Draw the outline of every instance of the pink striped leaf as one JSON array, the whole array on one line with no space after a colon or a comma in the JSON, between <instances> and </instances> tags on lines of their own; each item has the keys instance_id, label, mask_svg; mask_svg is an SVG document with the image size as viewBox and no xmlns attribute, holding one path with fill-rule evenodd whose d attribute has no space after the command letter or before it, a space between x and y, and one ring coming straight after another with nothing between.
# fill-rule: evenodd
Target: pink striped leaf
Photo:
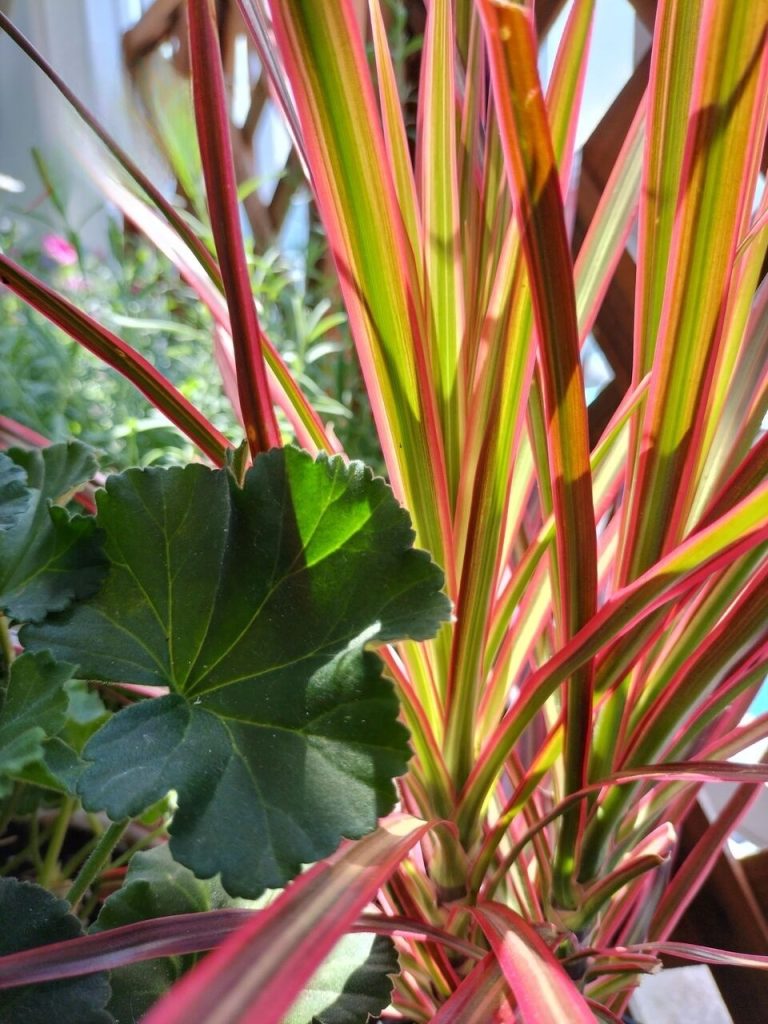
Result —
<instances>
[{"instance_id":1,"label":"pink striped leaf","mask_svg":"<svg viewBox=\"0 0 768 1024\"><path fill-rule=\"evenodd\" d=\"M295 101L313 189L335 264L393 489L410 510L420 542L445 569L452 594L451 513L444 466L443 443L426 356L424 317L419 285L390 167L355 9L350 0L320 4L306 0L287 0L271 6L275 38ZM238 0L244 12L263 6L258 0Z\"/></svg>"},{"instance_id":2,"label":"pink striped leaf","mask_svg":"<svg viewBox=\"0 0 768 1024\"><path fill-rule=\"evenodd\" d=\"M511 1024L514 1020L514 1013L507 1000L507 985L496 956L490 952L467 976L431 1020L429 1024Z\"/></svg>"},{"instance_id":3,"label":"pink striped leaf","mask_svg":"<svg viewBox=\"0 0 768 1024\"><path fill-rule=\"evenodd\" d=\"M652 96L651 111L664 99L671 117L662 127L650 118L649 137L656 153L681 154L679 181L644 180L641 223L653 220L657 231L663 222L668 253L644 251L641 235L640 292L653 297L640 311L639 330L646 350L638 355L638 372L645 372L653 355L652 379L641 428L642 439L626 506L621 572L622 583L637 577L682 538L693 500L696 464L708 456L701 449L715 372L723 344L723 316L742 229L753 202L768 117L768 50L764 44L768 25L768 9L731 8L714 0L699 0L695 3L664 3L659 14L675 9L680 20L672 31L659 37L658 53L670 64L672 79L659 84L663 94ZM698 16L698 33L686 22ZM684 83L675 82L687 68ZM670 158L665 174L675 165Z\"/></svg>"},{"instance_id":4,"label":"pink striped leaf","mask_svg":"<svg viewBox=\"0 0 768 1024\"><path fill-rule=\"evenodd\" d=\"M509 185L514 197L535 316L547 427L546 435L555 515L555 532L560 601L558 629L563 640L572 637L594 614L597 597L597 557L586 406L579 353L578 330L572 263L551 132L537 69L537 52L531 11L520 6L480 0L479 7L487 42L493 91L501 129ZM592 669L588 658L574 671L563 697L565 703L564 768L566 790L575 790L584 783L591 731ZM566 906L572 901L568 888L580 823L580 810L565 819L555 865L556 897Z\"/></svg>"},{"instance_id":5,"label":"pink striped leaf","mask_svg":"<svg viewBox=\"0 0 768 1024\"><path fill-rule=\"evenodd\" d=\"M408 816L385 821L375 833L346 848L329 860L316 865L290 885L274 903L257 915L193 971L146 1015L145 1024L279 1024L296 997L341 936L350 930L358 915L409 850L429 829L429 825Z\"/></svg>"},{"instance_id":6,"label":"pink striped leaf","mask_svg":"<svg viewBox=\"0 0 768 1024\"><path fill-rule=\"evenodd\" d=\"M154 959L207 951L215 948L245 925L257 911L249 909L226 908L170 915L129 924L92 934L0 957L0 989L26 984L33 984L105 970L113 970ZM472 944L424 922L362 913L349 931L409 937L422 941L436 941L470 959L481 959L484 952Z\"/></svg>"},{"instance_id":7,"label":"pink striped leaf","mask_svg":"<svg viewBox=\"0 0 768 1024\"><path fill-rule=\"evenodd\" d=\"M525 682L518 697L487 743L466 786L459 813L459 823L468 815L474 820L508 753L539 707L576 668L604 647L610 638L623 635L643 621L656 610L707 578L720 567L730 564L740 555L768 539L768 483L764 483L724 516L683 543L636 581L613 594L583 629Z\"/></svg>"},{"instance_id":8,"label":"pink striped leaf","mask_svg":"<svg viewBox=\"0 0 768 1024\"><path fill-rule=\"evenodd\" d=\"M463 432L463 389L458 386L459 355L464 334L464 319L456 137L455 48L451 0L433 0L428 9L421 69L419 116L416 159L423 228L427 307L427 338L431 375L436 387L437 401L445 447L447 470L451 500L455 501L461 462L461 439Z\"/></svg>"},{"instance_id":9,"label":"pink striped leaf","mask_svg":"<svg viewBox=\"0 0 768 1024\"><path fill-rule=\"evenodd\" d=\"M171 383L144 358L122 340L0 252L0 282L8 287L79 343L118 371L144 394L156 408L175 424L218 466L225 462L225 453L232 445Z\"/></svg>"},{"instance_id":10,"label":"pink striped leaf","mask_svg":"<svg viewBox=\"0 0 768 1024\"><path fill-rule=\"evenodd\" d=\"M241 230L219 38L213 0L190 0L188 7L193 96L209 213L228 305L235 356L240 407L252 456L282 443L271 402L261 347L261 335L254 304Z\"/></svg>"},{"instance_id":11,"label":"pink striped leaf","mask_svg":"<svg viewBox=\"0 0 768 1024\"><path fill-rule=\"evenodd\" d=\"M485 652L488 618L504 558L505 520L516 499L510 494L511 453L517 451L525 418L523 411L533 369L531 296L523 273L518 225L512 219L506 229L487 302L482 305L471 283L477 269L471 252L472 238L462 238L469 305L464 358L465 387L474 389L467 410L467 436L462 457L456 521L456 544L465 547L457 606L457 621L449 684L449 699L453 707L446 738L447 755L457 779L465 779L474 757L476 711L483 674L480 667ZM568 179L572 160L574 112L578 107L586 62L583 57L590 38L592 0L579 0L570 14L559 50L547 99L552 121L553 147L561 181ZM465 90L465 120L477 105L479 59L475 57ZM473 338L472 319L474 306L482 316ZM464 204L474 203L476 189L470 188ZM466 176L474 174L468 150ZM505 220L494 210L494 218L501 225Z\"/></svg>"},{"instance_id":12,"label":"pink striped leaf","mask_svg":"<svg viewBox=\"0 0 768 1024\"><path fill-rule=\"evenodd\" d=\"M497 903L480 903L472 912L489 941L508 984L516 1000L522 1024L594 1024L594 1017L576 986L542 938L529 923L509 908Z\"/></svg>"},{"instance_id":13,"label":"pink striped leaf","mask_svg":"<svg viewBox=\"0 0 768 1024\"><path fill-rule=\"evenodd\" d=\"M640 953L647 952L660 955L665 954L694 962L718 966L734 966L754 968L768 970L768 955L749 954L719 949L696 944L677 942L651 942L627 946L623 951L629 953Z\"/></svg>"},{"instance_id":14,"label":"pink striped leaf","mask_svg":"<svg viewBox=\"0 0 768 1024\"><path fill-rule=\"evenodd\" d=\"M738 788L715 821L708 826L684 860L677 868L673 877L666 887L657 907L648 933L651 938L662 939L671 934L676 925L707 879L718 858L722 855L723 847L761 793L760 787L751 785Z\"/></svg>"},{"instance_id":15,"label":"pink striped leaf","mask_svg":"<svg viewBox=\"0 0 768 1024\"><path fill-rule=\"evenodd\" d=\"M141 922L0 957L0 989L26 984L40 984L47 981L120 968L159 957L178 956L212 949L243 926L253 915L253 911L229 908L190 914L180 914Z\"/></svg>"},{"instance_id":16,"label":"pink striped leaf","mask_svg":"<svg viewBox=\"0 0 768 1024\"><path fill-rule=\"evenodd\" d=\"M422 241L422 232L417 205L415 182L396 79L380 0L369 0L372 41L376 63L384 137L388 158L392 168L398 202L413 255L413 264L421 282L423 276L423 267L421 263Z\"/></svg>"}]
</instances>

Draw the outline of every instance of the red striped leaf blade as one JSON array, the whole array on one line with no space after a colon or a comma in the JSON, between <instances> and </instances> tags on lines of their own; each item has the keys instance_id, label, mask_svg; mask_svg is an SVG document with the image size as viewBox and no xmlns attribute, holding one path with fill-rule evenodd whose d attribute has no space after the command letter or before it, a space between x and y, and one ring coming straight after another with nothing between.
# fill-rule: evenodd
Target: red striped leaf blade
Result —
<instances>
[{"instance_id":1,"label":"red striped leaf blade","mask_svg":"<svg viewBox=\"0 0 768 1024\"><path fill-rule=\"evenodd\" d=\"M511 1024L514 1020L514 1012L506 998L507 986L497 958L490 952L467 976L431 1020L430 1024Z\"/></svg>"},{"instance_id":2,"label":"red striped leaf blade","mask_svg":"<svg viewBox=\"0 0 768 1024\"><path fill-rule=\"evenodd\" d=\"M219 38L213 0L189 0L188 11L193 97L209 213L228 306L235 356L240 407L252 456L282 443L271 402L261 347L261 336L252 293L241 229Z\"/></svg>"},{"instance_id":3,"label":"red striped leaf blade","mask_svg":"<svg viewBox=\"0 0 768 1024\"><path fill-rule=\"evenodd\" d=\"M651 942L626 947L623 952L632 953L640 953L647 952L655 954L665 954L694 962L718 966L733 966L754 968L768 970L768 955L749 954L719 949L696 944L677 942Z\"/></svg>"},{"instance_id":4,"label":"red striped leaf blade","mask_svg":"<svg viewBox=\"0 0 768 1024\"><path fill-rule=\"evenodd\" d=\"M497 903L480 903L472 912L489 941L509 986L515 997L522 1024L594 1024L594 1017L582 995L554 955L531 925L509 908Z\"/></svg>"},{"instance_id":5,"label":"red striped leaf blade","mask_svg":"<svg viewBox=\"0 0 768 1024\"><path fill-rule=\"evenodd\" d=\"M679 189L654 191L646 179L643 189L644 201L652 203L648 217L674 216L668 243L668 262L641 254L639 289L650 274L658 309L642 307L638 331L654 335L652 380L641 429L642 438L626 507L620 577L623 582L637 577L682 537L694 495L694 475L706 424L706 413L723 339L723 316L742 227L751 208L768 117L767 87L768 77L768 9L764 3L750 10L706 0L696 4L663 4L662 13L674 8L686 15L699 8L698 32L689 30L686 19L658 38L658 48L670 59L673 52L683 65L691 64L694 73L690 83L661 82L664 101L686 111L680 122L670 127L671 152L683 145ZM650 117L650 146L656 145L655 131L663 131ZM651 93L652 113L660 99Z\"/></svg>"},{"instance_id":6,"label":"red striped leaf blade","mask_svg":"<svg viewBox=\"0 0 768 1024\"><path fill-rule=\"evenodd\" d=\"M656 610L692 588L721 568L730 564L741 554L768 540L768 483L764 483L717 521L680 545L635 582L613 594L583 629L525 682L518 697L483 749L463 793L459 813L460 828L465 817L473 821L485 800L506 756L539 707L572 672L615 638L625 635Z\"/></svg>"},{"instance_id":7,"label":"red striped leaf blade","mask_svg":"<svg viewBox=\"0 0 768 1024\"><path fill-rule=\"evenodd\" d=\"M573 270L551 133L537 69L537 53L532 12L517 5L480 0L479 6L488 45L491 80L502 133L508 179L514 198L530 285L538 340L556 528L557 576L560 584L559 639L570 639L594 615L597 599L597 552L590 467L586 402L580 361ZM565 787L568 791L579 788L585 780L591 730L592 672L588 660L574 673L564 694L566 720L564 754ZM573 901L569 880L572 873L582 811L566 818L556 856L555 881L558 900L567 905Z\"/></svg>"},{"instance_id":8,"label":"red striped leaf blade","mask_svg":"<svg viewBox=\"0 0 768 1024\"><path fill-rule=\"evenodd\" d=\"M715 821L709 825L680 865L665 890L654 913L648 934L651 939L663 939L672 933L676 925L707 879L718 858L722 856L725 844L761 793L759 786L750 785L738 788Z\"/></svg>"},{"instance_id":9,"label":"red striped leaf blade","mask_svg":"<svg viewBox=\"0 0 768 1024\"><path fill-rule=\"evenodd\" d=\"M154 406L181 430L217 465L223 465L230 442L158 371L143 357L121 339L0 252L0 281L82 345L120 373L144 394Z\"/></svg>"},{"instance_id":10,"label":"red striped leaf blade","mask_svg":"<svg viewBox=\"0 0 768 1024\"><path fill-rule=\"evenodd\" d=\"M0 989L29 984L40 984L47 981L114 969L164 956L179 956L211 949L242 927L253 916L253 911L228 908L189 914L180 914L137 923L0 957Z\"/></svg>"},{"instance_id":11,"label":"red striped leaf blade","mask_svg":"<svg viewBox=\"0 0 768 1024\"><path fill-rule=\"evenodd\" d=\"M293 93L314 192L336 267L392 486L410 510L420 541L446 570L449 592L454 592L451 547L451 513L444 465L442 437L426 355L419 282L415 272L384 142L356 14L350 0L321 5L307 0L286 0L272 8L274 30L285 73ZM244 11L259 5L258 0L238 0Z\"/></svg>"},{"instance_id":12,"label":"red striped leaf blade","mask_svg":"<svg viewBox=\"0 0 768 1024\"><path fill-rule=\"evenodd\" d=\"M457 117L455 92L454 29L451 0L434 0L428 7L421 67L419 115L416 158L423 229L427 319L426 330L432 378L435 382L446 455L446 462L451 500L455 501L461 462L461 444L464 431L464 390L458 381L459 355L463 340L464 321L456 125Z\"/></svg>"},{"instance_id":13,"label":"red striped leaf blade","mask_svg":"<svg viewBox=\"0 0 768 1024\"><path fill-rule=\"evenodd\" d=\"M328 861L319 863L293 882L284 893L189 974L145 1017L145 1024L280 1024L286 1011L333 946L353 925L357 917L402 858L431 826L412 818L404 817L384 822L376 832L343 850Z\"/></svg>"}]
</instances>

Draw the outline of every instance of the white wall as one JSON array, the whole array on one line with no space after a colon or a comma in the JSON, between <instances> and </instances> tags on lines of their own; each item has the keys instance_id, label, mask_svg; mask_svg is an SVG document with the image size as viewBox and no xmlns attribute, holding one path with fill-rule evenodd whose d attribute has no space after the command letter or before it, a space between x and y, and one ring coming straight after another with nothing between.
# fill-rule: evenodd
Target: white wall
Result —
<instances>
[{"instance_id":1,"label":"white wall","mask_svg":"<svg viewBox=\"0 0 768 1024\"><path fill-rule=\"evenodd\" d=\"M27 191L16 197L0 191L0 212L32 202L42 191L30 154L31 146L38 147L47 163L51 164L67 198L73 226L79 226L101 202L81 164L88 159L91 135L51 84L5 34L0 34L0 172L24 181ZM135 151L139 133L133 129L120 49L121 32L141 13L138 0L10 0L8 15L77 94L127 149ZM89 219L84 231L86 243L98 246L103 239L104 220L102 215Z\"/></svg>"}]
</instances>

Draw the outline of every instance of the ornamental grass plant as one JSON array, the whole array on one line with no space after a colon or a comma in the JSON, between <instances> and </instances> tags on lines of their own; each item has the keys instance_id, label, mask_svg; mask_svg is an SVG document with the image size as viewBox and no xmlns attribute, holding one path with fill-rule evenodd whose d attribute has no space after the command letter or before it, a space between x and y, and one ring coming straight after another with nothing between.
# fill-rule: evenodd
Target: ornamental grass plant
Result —
<instances>
[{"instance_id":1,"label":"ornamental grass plant","mask_svg":"<svg viewBox=\"0 0 768 1024\"><path fill-rule=\"evenodd\" d=\"M441 1024L620 1022L639 978L669 952L695 960L768 966L767 959L672 943L669 936L768 773L730 759L768 734L768 716L744 717L767 674L768 648L768 354L767 205L760 172L768 118L768 1L658 0L648 86L575 259L565 213L574 180L574 145L595 2L573 0L546 90L541 85L532 4L505 0L429 0L413 139L407 134L380 1L370 0L363 25L351 0L238 0L244 22L287 121L326 235L384 457L388 484L342 452L259 325L241 236L215 16L210 0L188 0L194 104L214 246L208 249L85 110L80 110L139 188L110 187L134 223L168 253L214 317L216 355L247 440L226 437L125 342L0 253L0 281L131 380L200 450L199 462L185 468L129 470L109 479L81 515L63 506L96 467L79 447L8 452L0 463L0 598L5 616L5 695L0 724L24 749L0 745L7 798L22 803L43 790L71 815L82 806L98 825L89 857L60 895L5 877L0 893L3 914L30 900L60 931L23 929L0 950L1 1014L57 991L89 1008L78 1020L141 1019L151 1024L381 1020ZM637 265L632 382L608 426L591 446L580 355L630 237ZM674 860L681 828L705 782L730 784L732 796L689 855ZM102 901L103 881L126 864L125 837L138 844L120 889ZM99 694L96 730L75 731L77 707ZM43 882L57 879L56 827L43 853Z\"/></svg>"}]
</instances>

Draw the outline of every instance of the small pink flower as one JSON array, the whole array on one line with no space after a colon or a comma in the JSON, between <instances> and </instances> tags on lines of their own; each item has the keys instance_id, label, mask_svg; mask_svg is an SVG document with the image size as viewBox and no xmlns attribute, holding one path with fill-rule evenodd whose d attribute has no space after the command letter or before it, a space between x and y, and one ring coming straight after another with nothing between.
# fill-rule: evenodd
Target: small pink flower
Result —
<instances>
[{"instance_id":1,"label":"small pink flower","mask_svg":"<svg viewBox=\"0 0 768 1024\"><path fill-rule=\"evenodd\" d=\"M45 255L55 262L62 266L69 266L77 263L77 252L74 246L64 238L58 235L49 234L43 237L42 242L42 248Z\"/></svg>"}]
</instances>

